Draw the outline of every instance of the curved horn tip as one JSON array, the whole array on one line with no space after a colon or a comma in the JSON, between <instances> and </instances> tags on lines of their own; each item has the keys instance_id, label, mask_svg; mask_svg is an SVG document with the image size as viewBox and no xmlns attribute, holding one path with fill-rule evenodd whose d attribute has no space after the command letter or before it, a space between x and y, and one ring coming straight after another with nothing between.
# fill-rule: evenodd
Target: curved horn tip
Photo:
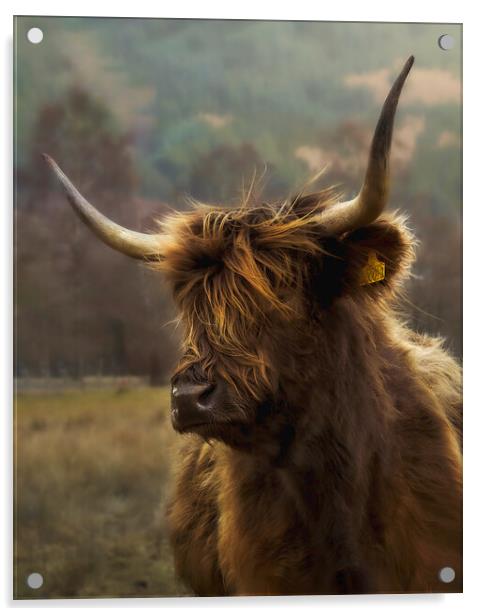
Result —
<instances>
[{"instance_id":1,"label":"curved horn tip","mask_svg":"<svg viewBox=\"0 0 482 616\"><path fill-rule=\"evenodd\" d=\"M414 55L410 55L408 59L406 61L399 76L399 79L402 80L402 85L409 73L413 65L415 60L415 56Z\"/></svg>"},{"instance_id":2,"label":"curved horn tip","mask_svg":"<svg viewBox=\"0 0 482 616\"><path fill-rule=\"evenodd\" d=\"M42 152L41 155L46 162L51 166L56 165L56 164L53 158L48 154L44 152Z\"/></svg>"},{"instance_id":3,"label":"curved horn tip","mask_svg":"<svg viewBox=\"0 0 482 616\"><path fill-rule=\"evenodd\" d=\"M415 59L414 55L410 55L403 66L403 67L393 85L389 97L392 92L397 93L397 97L399 95L404 85L406 79L414 63Z\"/></svg>"},{"instance_id":4,"label":"curved horn tip","mask_svg":"<svg viewBox=\"0 0 482 616\"><path fill-rule=\"evenodd\" d=\"M405 68L408 70L410 70L413 65L415 60L415 56L413 54L411 55L410 55L405 64Z\"/></svg>"},{"instance_id":5,"label":"curved horn tip","mask_svg":"<svg viewBox=\"0 0 482 616\"><path fill-rule=\"evenodd\" d=\"M61 175L63 176L64 175L58 164L56 162L49 154L45 153L41 153L42 158L46 161L50 168L54 171L57 176Z\"/></svg>"}]
</instances>

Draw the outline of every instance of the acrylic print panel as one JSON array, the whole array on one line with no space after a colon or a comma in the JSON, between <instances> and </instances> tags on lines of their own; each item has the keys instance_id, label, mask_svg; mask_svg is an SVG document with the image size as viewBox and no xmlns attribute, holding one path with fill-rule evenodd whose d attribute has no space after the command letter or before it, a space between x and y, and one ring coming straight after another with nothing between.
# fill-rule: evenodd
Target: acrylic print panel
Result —
<instances>
[{"instance_id":1,"label":"acrylic print panel","mask_svg":"<svg viewBox=\"0 0 482 616\"><path fill-rule=\"evenodd\" d=\"M441 24L330 23L41 17L15 18L15 598L455 592L462 590L461 532L461 94L461 26Z\"/></svg>"}]
</instances>

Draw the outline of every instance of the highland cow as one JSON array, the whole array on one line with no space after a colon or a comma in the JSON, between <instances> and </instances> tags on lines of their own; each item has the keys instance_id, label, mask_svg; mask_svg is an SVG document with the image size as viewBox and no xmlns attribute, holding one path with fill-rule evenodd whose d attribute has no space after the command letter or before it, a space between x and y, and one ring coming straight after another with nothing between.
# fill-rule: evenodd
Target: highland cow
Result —
<instances>
[{"instance_id":1,"label":"highland cow","mask_svg":"<svg viewBox=\"0 0 482 616\"><path fill-rule=\"evenodd\" d=\"M363 185L356 198L342 203L333 188L312 194L305 191L279 204L245 203L234 209L201 205L163 220L159 233L145 234L128 231L105 218L87 202L50 158L50 163L78 214L104 242L121 252L146 261L163 272L171 286L185 334L183 358L172 379L172 425L186 437L167 517L178 575L199 595L252 595L459 591L461 587L461 390L459 366L443 349L440 341L411 331L396 315L396 301L413 259L414 241L401 216L383 213L388 197L388 160L397 101L414 59L410 57L390 91L375 130ZM456 579L449 585L438 578L440 569L452 566Z\"/></svg>"}]
</instances>

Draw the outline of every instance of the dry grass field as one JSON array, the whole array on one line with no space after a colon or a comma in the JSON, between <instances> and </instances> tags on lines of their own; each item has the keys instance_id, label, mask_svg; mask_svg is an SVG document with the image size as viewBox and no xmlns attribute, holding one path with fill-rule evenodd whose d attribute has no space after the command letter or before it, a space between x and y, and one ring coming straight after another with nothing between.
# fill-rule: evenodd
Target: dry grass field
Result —
<instances>
[{"instance_id":1,"label":"dry grass field","mask_svg":"<svg viewBox=\"0 0 482 616\"><path fill-rule=\"evenodd\" d=\"M171 429L168 413L169 392L167 388L140 388L127 390L92 390L45 394L18 394L16 403L15 518L15 569L14 597L19 598L170 596L189 594L175 578L164 522L164 508L169 486L173 455L179 440ZM27 587L26 578L32 572L42 573L44 585L36 591Z\"/></svg>"}]
</instances>

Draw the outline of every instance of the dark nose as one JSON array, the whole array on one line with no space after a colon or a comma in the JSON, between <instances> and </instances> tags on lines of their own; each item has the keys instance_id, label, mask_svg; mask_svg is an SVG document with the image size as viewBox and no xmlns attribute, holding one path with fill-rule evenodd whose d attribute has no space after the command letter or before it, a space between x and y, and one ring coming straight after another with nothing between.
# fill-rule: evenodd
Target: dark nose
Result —
<instances>
[{"instance_id":1,"label":"dark nose","mask_svg":"<svg viewBox=\"0 0 482 616\"><path fill-rule=\"evenodd\" d=\"M173 382L171 392L171 413L173 425L176 430L185 430L194 426L201 425L209 422L211 413L214 409L216 398L217 388L215 384L207 382L199 383L184 379L179 379Z\"/></svg>"}]
</instances>

